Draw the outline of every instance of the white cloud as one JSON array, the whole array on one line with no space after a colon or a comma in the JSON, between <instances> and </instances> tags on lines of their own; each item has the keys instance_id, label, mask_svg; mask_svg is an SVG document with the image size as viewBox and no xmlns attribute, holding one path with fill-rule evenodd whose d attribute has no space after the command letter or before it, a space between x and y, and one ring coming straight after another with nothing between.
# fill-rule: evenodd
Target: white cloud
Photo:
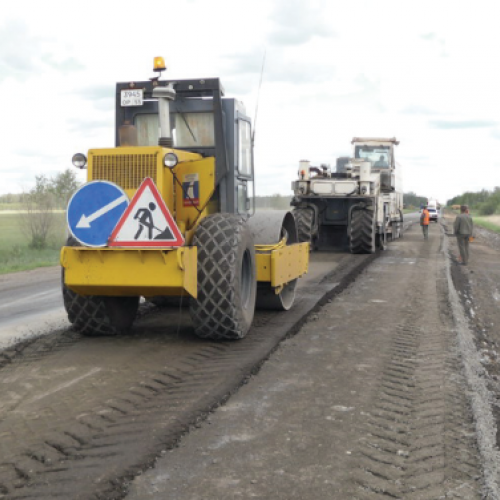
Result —
<instances>
[{"instance_id":1,"label":"white cloud","mask_svg":"<svg viewBox=\"0 0 500 500\"><path fill-rule=\"evenodd\" d=\"M244 100L250 117L254 117L262 60L267 53L256 130L257 189L259 194L288 193L300 159L334 164L337 156L350 154L352 136L395 136L402 141L396 153L404 168L404 188L444 200L467 189L500 185L500 171L495 153L500 137L498 89L500 76L495 63L496 49L500 44L497 1L485 0L473 7L464 0L404 2L393 0L345 2L278 0L244 2L228 0L174 2L162 0L150 0L147 9L130 0L115 3L90 0L80 4L60 1L19 0L9 5L8 19L0 20L0 94L2 101L0 166L2 173L0 193L15 192L38 173L62 171L70 165L72 153L114 145L114 90L116 81L135 81L152 77L151 62L155 55L165 56L170 78L220 77L228 95Z\"/></svg>"}]
</instances>

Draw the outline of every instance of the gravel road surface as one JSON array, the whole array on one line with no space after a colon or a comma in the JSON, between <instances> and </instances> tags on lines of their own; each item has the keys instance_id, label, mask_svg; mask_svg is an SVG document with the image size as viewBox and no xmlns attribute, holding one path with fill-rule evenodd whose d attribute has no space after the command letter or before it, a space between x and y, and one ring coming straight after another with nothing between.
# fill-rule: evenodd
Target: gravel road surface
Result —
<instances>
[{"instance_id":1,"label":"gravel road surface","mask_svg":"<svg viewBox=\"0 0 500 500\"><path fill-rule=\"evenodd\" d=\"M73 499L82 498L123 498L127 482L147 468L162 450L173 447L180 437L215 407L236 391L270 354L281 340L299 327L304 317L328 294L340 293L374 257L362 256L318 254L311 265L311 271L301 283L295 305L290 312L257 312L252 329L244 340L237 342L209 342L194 337L186 309L157 307L145 303L130 334L119 337L83 338L68 328L42 335L0 350L0 498Z\"/></svg>"},{"instance_id":2,"label":"gravel road surface","mask_svg":"<svg viewBox=\"0 0 500 500\"><path fill-rule=\"evenodd\" d=\"M251 332L242 342L208 342L195 338L185 309L144 305L130 335L120 337L85 338L69 329L60 305L58 268L0 278L0 295L7 317L0 313L0 499L207 499L375 499L498 498L499 457L497 439L500 363L497 355L500 293L497 287L499 251L491 238L479 236L473 247L470 267L456 265L454 239L447 236L447 224L431 226L429 242L423 240L416 213L404 218L416 222L401 240L389 244L388 250L374 256L316 253L309 274L300 284L296 306L288 313L258 312ZM30 310L29 340L13 344L14 337L28 324L22 308Z\"/></svg>"},{"instance_id":3,"label":"gravel road surface","mask_svg":"<svg viewBox=\"0 0 500 500\"><path fill-rule=\"evenodd\" d=\"M380 499L385 498L418 499L495 497L495 484L488 484L482 472L485 457L476 438L475 416L469 396L470 386L461 359L478 353L461 352L448 287L446 257L442 247L444 234L439 225L432 225L429 242L424 241L419 227L415 226L364 271L351 286L311 317L298 334L284 342L258 373L233 397L181 441L177 449L166 452L152 470L136 478L131 486L127 500L164 499L234 499L238 498L315 499Z\"/></svg>"}]
</instances>

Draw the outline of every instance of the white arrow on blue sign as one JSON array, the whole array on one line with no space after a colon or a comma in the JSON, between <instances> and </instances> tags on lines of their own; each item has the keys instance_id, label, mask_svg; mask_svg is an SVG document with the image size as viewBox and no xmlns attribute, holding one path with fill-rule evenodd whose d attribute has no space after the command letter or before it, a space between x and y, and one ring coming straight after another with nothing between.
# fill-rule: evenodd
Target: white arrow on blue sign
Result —
<instances>
[{"instance_id":1,"label":"white arrow on blue sign","mask_svg":"<svg viewBox=\"0 0 500 500\"><path fill-rule=\"evenodd\" d=\"M92 181L79 188L68 202L67 217L68 226L73 236L83 245L93 247L102 247L107 245L109 237L129 203L129 199L121 187L107 181Z\"/></svg>"}]
</instances>

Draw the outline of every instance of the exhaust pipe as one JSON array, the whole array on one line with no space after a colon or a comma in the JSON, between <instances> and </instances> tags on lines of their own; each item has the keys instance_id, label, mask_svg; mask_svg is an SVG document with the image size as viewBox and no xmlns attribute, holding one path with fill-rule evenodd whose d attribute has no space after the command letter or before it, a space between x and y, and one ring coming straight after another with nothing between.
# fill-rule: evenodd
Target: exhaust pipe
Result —
<instances>
[{"instance_id":1,"label":"exhaust pipe","mask_svg":"<svg viewBox=\"0 0 500 500\"><path fill-rule=\"evenodd\" d=\"M152 96L158 98L159 117L160 135L158 144L163 147L173 148L173 140L171 134L169 106L169 101L175 100L176 93L173 88L173 84L170 83L166 86L157 86L153 91Z\"/></svg>"}]
</instances>

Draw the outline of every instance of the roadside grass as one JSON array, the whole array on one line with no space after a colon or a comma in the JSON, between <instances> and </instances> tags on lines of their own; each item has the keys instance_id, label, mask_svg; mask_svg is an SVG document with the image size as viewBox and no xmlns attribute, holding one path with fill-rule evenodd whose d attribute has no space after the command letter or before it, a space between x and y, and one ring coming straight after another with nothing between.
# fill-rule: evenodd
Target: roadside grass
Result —
<instances>
[{"instance_id":1,"label":"roadside grass","mask_svg":"<svg viewBox=\"0 0 500 500\"><path fill-rule=\"evenodd\" d=\"M0 211L15 211L24 209L25 207L22 203L18 202L20 203L0 203Z\"/></svg>"},{"instance_id":2,"label":"roadside grass","mask_svg":"<svg viewBox=\"0 0 500 500\"><path fill-rule=\"evenodd\" d=\"M66 229L65 214L58 213L54 214L54 224L48 239L48 247L40 251L29 247L30 238L23 232L21 220L19 214L0 214L0 274L34 269L39 267L56 266L59 262L60 249L66 238Z\"/></svg>"},{"instance_id":3,"label":"roadside grass","mask_svg":"<svg viewBox=\"0 0 500 500\"><path fill-rule=\"evenodd\" d=\"M474 223L484 228L496 233L500 234L500 225L497 224L493 222L483 218L474 218Z\"/></svg>"},{"instance_id":4,"label":"roadside grass","mask_svg":"<svg viewBox=\"0 0 500 500\"><path fill-rule=\"evenodd\" d=\"M498 215L486 216L480 217L476 215L478 212L471 210L470 214L473 219L474 224L478 226L482 227L496 233L500 234L500 216ZM460 213L458 210L454 210L450 208L447 208L447 212L454 216L458 215Z\"/></svg>"}]
</instances>

